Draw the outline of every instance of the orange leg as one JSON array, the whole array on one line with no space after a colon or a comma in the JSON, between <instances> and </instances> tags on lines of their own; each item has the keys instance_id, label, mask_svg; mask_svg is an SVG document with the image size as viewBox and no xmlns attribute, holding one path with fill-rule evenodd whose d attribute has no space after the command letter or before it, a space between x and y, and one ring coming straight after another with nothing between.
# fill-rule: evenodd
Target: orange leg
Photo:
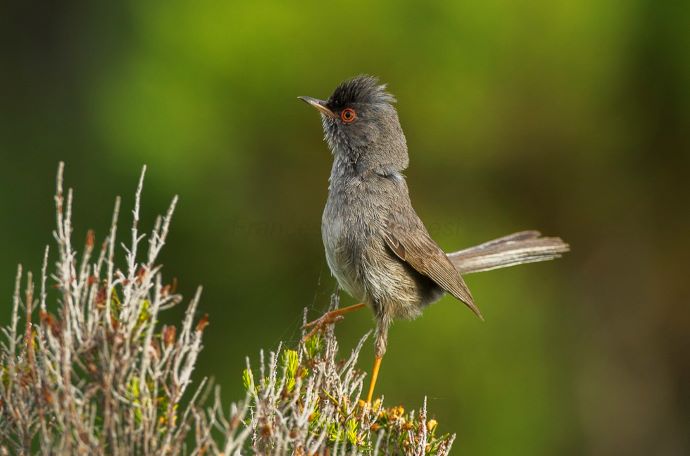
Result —
<instances>
[{"instance_id":1,"label":"orange leg","mask_svg":"<svg viewBox=\"0 0 690 456\"><path fill-rule=\"evenodd\" d=\"M364 307L365 303L359 303L350 306L327 312L319 318L304 325L303 329L313 328L308 334L304 336L303 340L307 340L318 331L321 330L327 326L336 322L344 318L343 315L345 314Z\"/></svg>"},{"instance_id":2,"label":"orange leg","mask_svg":"<svg viewBox=\"0 0 690 456\"><path fill-rule=\"evenodd\" d=\"M380 356L376 356L375 359L372 371L372 375L371 377L370 384L367 397L367 403L371 403L376 382L377 382L378 375L382 359Z\"/></svg>"}]
</instances>

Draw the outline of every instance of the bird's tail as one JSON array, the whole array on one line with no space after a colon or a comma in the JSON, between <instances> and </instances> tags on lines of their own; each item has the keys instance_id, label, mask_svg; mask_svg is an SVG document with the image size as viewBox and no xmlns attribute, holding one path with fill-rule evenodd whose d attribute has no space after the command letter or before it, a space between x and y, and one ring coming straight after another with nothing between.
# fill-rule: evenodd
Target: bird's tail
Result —
<instances>
[{"instance_id":1,"label":"bird's tail","mask_svg":"<svg viewBox=\"0 0 690 456\"><path fill-rule=\"evenodd\" d=\"M463 250L447 254L447 256L459 272L463 274L485 271L527 263L551 260L559 257L564 253L569 251L569 245L557 237L542 237L538 231L522 231L477 245Z\"/></svg>"}]
</instances>

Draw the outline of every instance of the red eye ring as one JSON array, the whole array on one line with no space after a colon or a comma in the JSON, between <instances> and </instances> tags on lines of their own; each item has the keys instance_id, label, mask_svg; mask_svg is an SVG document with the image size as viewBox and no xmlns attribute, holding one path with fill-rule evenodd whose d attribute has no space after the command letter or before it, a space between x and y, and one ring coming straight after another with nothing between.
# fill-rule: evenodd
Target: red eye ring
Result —
<instances>
[{"instance_id":1,"label":"red eye ring","mask_svg":"<svg viewBox=\"0 0 690 456\"><path fill-rule=\"evenodd\" d=\"M347 108L343 110L342 111L340 115L341 119L344 123L350 123L354 121L357 117L355 110L351 108Z\"/></svg>"}]
</instances>

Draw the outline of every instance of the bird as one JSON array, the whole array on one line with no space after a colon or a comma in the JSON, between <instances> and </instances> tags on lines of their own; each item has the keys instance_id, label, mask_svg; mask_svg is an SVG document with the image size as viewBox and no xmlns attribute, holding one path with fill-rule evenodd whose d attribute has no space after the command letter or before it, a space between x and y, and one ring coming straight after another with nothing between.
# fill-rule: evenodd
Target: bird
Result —
<instances>
[{"instance_id":1,"label":"bird","mask_svg":"<svg viewBox=\"0 0 690 456\"><path fill-rule=\"evenodd\" d=\"M396 99L375 76L360 75L340 83L326 101L302 95L298 98L315 108L320 114L325 140L333 156L326 204L322 215L321 230L327 263L340 288L356 299L359 303L328 312L318 319L304 325L304 329L311 329L305 338L339 320L347 313L369 306L375 317L375 356L366 402L371 403L382 360L386 352L389 327L395 319L416 319L425 308L447 294L462 302L483 321L482 315L461 275L527 263L554 259L569 251L569 245L557 237L542 237L538 230L522 231L456 252L447 253L435 242L412 206L404 172L409 163L407 143L395 107Z\"/></svg>"}]
</instances>

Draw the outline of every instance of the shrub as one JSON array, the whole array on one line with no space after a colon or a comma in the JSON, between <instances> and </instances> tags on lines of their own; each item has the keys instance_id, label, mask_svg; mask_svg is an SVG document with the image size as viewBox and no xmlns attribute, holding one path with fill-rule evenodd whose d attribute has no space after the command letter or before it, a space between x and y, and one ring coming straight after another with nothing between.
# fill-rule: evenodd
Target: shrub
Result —
<instances>
[{"instance_id":1,"label":"shrub","mask_svg":"<svg viewBox=\"0 0 690 456\"><path fill-rule=\"evenodd\" d=\"M180 325L161 325L160 313L183 302L173 283L166 283L156 260L165 242L177 199L173 200L165 215L156 220L144 253L142 246L146 236L138 231L140 201L145 171L141 175L135 197L130 242L121 249L115 247L120 201L117 197L109 233L99 246L90 230L80 255L72 245L72 190L63 193L63 164L59 166L55 199L57 224L54 236L58 250L54 268L49 268L50 251L46 249L37 286L32 275L18 268L10 323L2 329L5 337L0 348L0 454L196 454L439 454L448 454L455 436L437 434L436 421L427 419L426 402L419 412L405 412L401 406L385 408L380 398L369 406L359 399L365 374L355 367L365 336L345 360L338 357L338 344L331 327L290 349L280 347L266 357L261 353L256 374L248 363L242 377L247 396L223 409L219 387L212 388L206 378L196 382L192 375L209 318L194 319L201 293L200 288L188 304ZM120 252L125 252L122 270L116 266ZM332 297L331 307L338 307L338 297Z\"/></svg>"}]
</instances>

